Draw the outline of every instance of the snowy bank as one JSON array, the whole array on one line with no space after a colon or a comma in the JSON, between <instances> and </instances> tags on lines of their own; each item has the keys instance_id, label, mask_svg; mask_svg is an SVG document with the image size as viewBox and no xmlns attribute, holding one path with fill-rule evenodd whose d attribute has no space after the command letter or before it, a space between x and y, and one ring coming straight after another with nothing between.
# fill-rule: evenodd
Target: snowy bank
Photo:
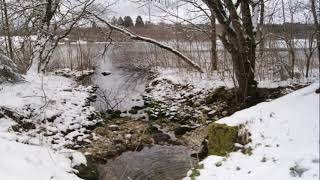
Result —
<instances>
[{"instance_id":1,"label":"snowy bank","mask_svg":"<svg viewBox=\"0 0 320 180\"><path fill-rule=\"evenodd\" d=\"M43 144L56 149L62 148L68 145L75 145L75 142L84 142L89 141L88 139L90 132L87 128L95 125L99 121L93 118L95 109L89 105L88 99L92 91L92 87L86 87L80 86L76 87L76 82L66 78L57 76L25 76L26 82L11 84L5 84L0 86L0 115L4 108L19 114L17 118L4 114L2 122L6 122L11 125L0 132L0 138L4 138L10 140L14 140L25 143L38 145Z\"/></svg>"},{"instance_id":2,"label":"snowy bank","mask_svg":"<svg viewBox=\"0 0 320 180\"><path fill-rule=\"evenodd\" d=\"M13 84L7 83L0 85L0 179L11 180L19 180L23 179L28 180L76 180L80 179L74 173L73 167L82 164L86 164L86 159L81 153L67 148L77 148L82 145L90 142L91 131L100 120L95 117L95 109L89 104L95 90L91 87L78 86L76 82L68 78L56 76L28 75L24 77L25 81Z\"/></svg>"},{"instance_id":3,"label":"snowy bank","mask_svg":"<svg viewBox=\"0 0 320 180\"><path fill-rule=\"evenodd\" d=\"M81 180L73 173L74 171L71 167L74 165L72 161L62 154L53 151L47 148L38 146L28 145L6 140L0 139L0 178L4 180L69 180ZM85 157L72 159L80 162L85 163ZM81 154L76 154L81 157Z\"/></svg>"},{"instance_id":4,"label":"snowy bank","mask_svg":"<svg viewBox=\"0 0 320 180\"><path fill-rule=\"evenodd\" d=\"M270 102L261 103L253 107L240 111L229 117L221 119L217 123L233 126L244 124L251 134L252 142L247 145L253 148L252 155L245 155L240 152L234 152L229 154L226 158L217 156L210 156L200 163L204 166L198 169L198 173L193 173L193 178L189 177L193 172L189 171L188 175L185 179L209 180L213 179L220 180L263 180L287 180L300 178L301 179L319 179L319 94L314 93L319 86L318 82L307 87Z\"/></svg>"}]
</instances>

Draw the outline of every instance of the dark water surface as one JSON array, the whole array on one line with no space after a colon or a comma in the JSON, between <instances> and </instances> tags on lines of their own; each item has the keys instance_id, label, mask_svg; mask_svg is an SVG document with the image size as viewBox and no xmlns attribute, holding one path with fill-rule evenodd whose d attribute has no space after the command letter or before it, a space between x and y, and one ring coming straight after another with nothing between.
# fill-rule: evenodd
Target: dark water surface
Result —
<instances>
[{"instance_id":1,"label":"dark water surface","mask_svg":"<svg viewBox=\"0 0 320 180\"><path fill-rule=\"evenodd\" d=\"M98 166L98 168L100 175L100 180L166 180L176 180L181 179L186 176L187 171L191 168L195 161L190 155L190 151L186 147L180 146L165 146L155 145L150 148L146 147L138 152L128 152L124 153L120 156L113 160L109 160L107 164Z\"/></svg>"}]
</instances>

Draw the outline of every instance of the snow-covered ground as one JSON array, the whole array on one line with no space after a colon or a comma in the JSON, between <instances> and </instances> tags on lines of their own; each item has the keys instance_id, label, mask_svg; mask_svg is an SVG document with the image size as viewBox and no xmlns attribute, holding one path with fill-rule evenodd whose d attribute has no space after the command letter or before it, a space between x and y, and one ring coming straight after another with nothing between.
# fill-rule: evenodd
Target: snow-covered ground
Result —
<instances>
[{"instance_id":1,"label":"snow-covered ground","mask_svg":"<svg viewBox=\"0 0 320 180\"><path fill-rule=\"evenodd\" d=\"M11 180L50 180L58 180L63 179L68 180L79 179L74 173L72 167L81 163L85 163L85 157L80 153L72 150L66 149L67 145L76 147L78 143L85 143L89 142L90 131L87 127L93 126L99 121L92 117L95 110L93 107L88 105L88 99L93 91L91 87L77 86L76 82L68 78L56 76L43 76L39 75L33 76L29 75L24 77L26 81L14 84L0 84L0 179Z\"/></svg>"},{"instance_id":2,"label":"snow-covered ground","mask_svg":"<svg viewBox=\"0 0 320 180\"><path fill-rule=\"evenodd\" d=\"M245 155L240 152L236 152L230 153L228 157L210 156L199 163L204 165L204 169L199 169L200 175L195 178L198 180L260 180L289 180L293 179L314 180L319 179L319 95L314 92L319 87L319 83L315 83L307 87L270 102L261 103L253 107L240 111L229 117L221 119L217 123L225 124L233 126L244 124L251 134L252 142L247 145L253 148L252 155ZM190 179L190 177L186 177L185 180ZM190 176L191 170L188 174Z\"/></svg>"},{"instance_id":3,"label":"snow-covered ground","mask_svg":"<svg viewBox=\"0 0 320 180\"><path fill-rule=\"evenodd\" d=\"M0 139L0 179L5 180L81 180L72 172L76 171L72 169L72 167L81 163L87 163L83 155L76 152L56 152L48 148L39 146L29 145L24 144L8 140ZM73 162L68 157L73 157Z\"/></svg>"},{"instance_id":4,"label":"snow-covered ground","mask_svg":"<svg viewBox=\"0 0 320 180\"><path fill-rule=\"evenodd\" d=\"M194 87L194 92L213 89L222 86L229 88L234 88L234 83L231 77L227 77L229 73L226 72L224 76L216 72L213 72L209 74L205 73L200 73L193 71L184 71L177 68L159 68L157 72L158 72L158 77L152 81L166 79L176 84L186 85L190 85ZM258 88L272 88L288 86L296 84L305 85L310 84L319 80L319 71L316 69L314 69L308 79L303 77L299 79L290 79L283 81L266 80L262 81L258 81ZM160 93L164 92L159 90L159 94ZM157 97L159 95L154 95Z\"/></svg>"}]
</instances>

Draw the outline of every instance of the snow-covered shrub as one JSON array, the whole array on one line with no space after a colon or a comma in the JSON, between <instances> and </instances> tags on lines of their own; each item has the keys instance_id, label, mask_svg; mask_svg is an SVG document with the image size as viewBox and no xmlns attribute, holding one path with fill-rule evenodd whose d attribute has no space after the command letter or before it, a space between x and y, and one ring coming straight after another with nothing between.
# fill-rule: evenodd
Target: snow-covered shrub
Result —
<instances>
[{"instance_id":1,"label":"snow-covered shrub","mask_svg":"<svg viewBox=\"0 0 320 180\"><path fill-rule=\"evenodd\" d=\"M0 52L0 84L6 82L15 82L20 81L23 79L21 75L18 72L17 66L16 66L12 60Z\"/></svg>"}]
</instances>

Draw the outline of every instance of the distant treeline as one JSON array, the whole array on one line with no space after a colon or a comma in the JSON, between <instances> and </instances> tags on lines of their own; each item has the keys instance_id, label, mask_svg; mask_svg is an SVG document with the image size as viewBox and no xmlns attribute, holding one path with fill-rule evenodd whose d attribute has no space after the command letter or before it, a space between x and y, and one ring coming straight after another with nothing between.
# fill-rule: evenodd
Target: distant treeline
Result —
<instances>
[{"instance_id":1,"label":"distant treeline","mask_svg":"<svg viewBox=\"0 0 320 180\"><path fill-rule=\"evenodd\" d=\"M163 23L153 24L149 22L144 22L140 16L137 17L135 23L127 15L122 22L121 16L119 19L112 18L112 23L125 27L136 33L144 36L153 38L157 40L161 40L165 41L170 40L183 40L187 41L190 40L205 41L209 41L209 35L203 32L205 31L209 32L210 26L206 24L197 24L195 29L195 25L173 24L169 24ZM287 24L267 24L262 27L263 32L268 33L272 33L276 35L280 36L284 34L290 34L292 38L301 39L308 38L311 33L314 33L315 29L313 24L286 23ZM110 41L107 39L103 39L100 37L109 37L105 35L110 32L107 27L101 27L98 25L93 23L90 27L76 28L70 33L66 41L76 41L80 39L93 42L98 41L96 42ZM11 30L11 36L20 36L31 35L33 34L32 29L21 29L17 30ZM130 41L128 38L124 36L117 32L112 32L112 37L111 35L113 41ZM221 25L217 24L216 28L217 30L217 34L222 34L222 29ZM0 34L2 37L4 34L1 27ZM203 30L201 32L199 28Z\"/></svg>"}]
</instances>

